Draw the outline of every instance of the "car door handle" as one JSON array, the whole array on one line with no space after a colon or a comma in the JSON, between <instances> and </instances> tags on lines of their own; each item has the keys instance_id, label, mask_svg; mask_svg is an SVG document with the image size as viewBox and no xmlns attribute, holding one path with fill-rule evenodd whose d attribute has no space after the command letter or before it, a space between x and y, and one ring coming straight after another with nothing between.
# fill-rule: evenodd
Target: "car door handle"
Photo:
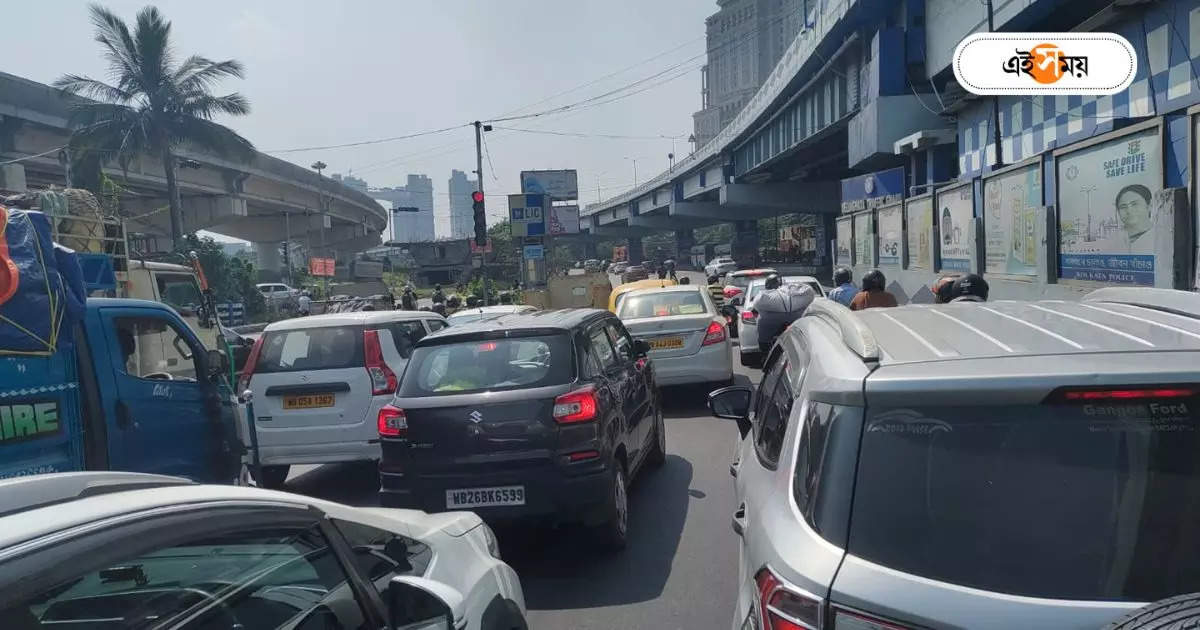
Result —
<instances>
[{"instance_id":1,"label":"car door handle","mask_svg":"<svg viewBox=\"0 0 1200 630\"><path fill-rule=\"evenodd\" d=\"M731 520L731 526L735 534L744 537L745 531L745 506L743 505L736 511L734 513Z\"/></svg>"},{"instance_id":2,"label":"car door handle","mask_svg":"<svg viewBox=\"0 0 1200 630\"><path fill-rule=\"evenodd\" d=\"M118 400L116 403L116 422L118 427L123 429L138 428L138 424L133 419L128 407L123 400Z\"/></svg>"}]
</instances>

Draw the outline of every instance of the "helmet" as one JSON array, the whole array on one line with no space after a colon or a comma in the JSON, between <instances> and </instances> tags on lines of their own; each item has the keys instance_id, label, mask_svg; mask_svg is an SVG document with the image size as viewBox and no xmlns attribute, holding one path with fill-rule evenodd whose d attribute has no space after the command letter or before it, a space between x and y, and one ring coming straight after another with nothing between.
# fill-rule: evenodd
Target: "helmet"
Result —
<instances>
[{"instance_id":1,"label":"helmet","mask_svg":"<svg viewBox=\"0 0 1200 630\"><path fill-rule=\"evenodd\" d=\"M777 289L781 284L780 277L776 274L771 274L767 276L765 283L765 289L770 290Z\"/></svg>"},{"instance_id":2,"label":"helmet","mask_svg":"<svg viewBox=\"0 0 1200 630\"><path fill-rule=\"evenodd\" d=\"M983 301L987 300L989 289L988 283L980 276L976 274L967 274L958 278L953 282L952 291L955 300L966 298L974 298Z\"/></svg>"},{"instance_id":3,"label":"helmet","mask_svg":"<svg viewBox=\"0 0 1200 630\"><path fill-rule=\"evenodd\" d=\"M885 290L886 286L886 279L883 273L878 269L873 269L862 277L862 290L866 291L879 290Z\"/></svg>"},{"instance_id":4,"label":"helmet","mask_svg":"<svg viewBox=\"0 0 1200 630\"><path fill-rule=\"evenodd\" d=\"M931 288L935 298L935 303L948 303L954 298L953 285L958 276L949 275L951 276L943 276L938 279Z\"/></svg>"},{"instance_id":5,"label":"helmet","mask_svg":"<svg viewBox=\"0 0 1200 630\"><path fill-rule=\"evenodd\" d=\"M435 290L439 290L439 292L442 288L442 287L440 283L435 283L434 288Z\"/></svg>"},{"instance_id":6,"label":"helmet","mask_svg":"<svg viewBox=\"0 0 1200 630\"><path fill-rule=\"evenodd\" d=\"M835 286L839 286L851 282L853 277L852 270L844 266L838 266L833 273L833 282Z\"/></svg>"}]
</instances>

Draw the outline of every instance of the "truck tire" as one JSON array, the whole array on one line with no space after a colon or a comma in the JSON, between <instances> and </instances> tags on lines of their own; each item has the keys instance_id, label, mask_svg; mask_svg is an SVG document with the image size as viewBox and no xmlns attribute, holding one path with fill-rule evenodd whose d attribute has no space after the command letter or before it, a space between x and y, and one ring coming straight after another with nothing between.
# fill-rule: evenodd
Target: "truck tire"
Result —
<instances>
[{"instance_id":1,"label":"truck tire","mask_svg":"<svg viewBox=\"0 0 1200 630\"><path fill-rule=\"evenodd\" d=\"M282 488L287 478L290 469L290 465L280 465L276 466L261 466L261 473L256 479L257 483L262 487L272 489L277 489Z\"/></svg>"},{"instance_id":2,"label":"truck tire","mask_svg":"<svg viewBox=\"0 0 1200 630\"><path fill-rule=\"evenodd\" d=\"M1200 593L1191 593L1154 602L1127 615L1107 626L1107 630L1193 630L1200 629Z\"/></svg>"}]
</instances>

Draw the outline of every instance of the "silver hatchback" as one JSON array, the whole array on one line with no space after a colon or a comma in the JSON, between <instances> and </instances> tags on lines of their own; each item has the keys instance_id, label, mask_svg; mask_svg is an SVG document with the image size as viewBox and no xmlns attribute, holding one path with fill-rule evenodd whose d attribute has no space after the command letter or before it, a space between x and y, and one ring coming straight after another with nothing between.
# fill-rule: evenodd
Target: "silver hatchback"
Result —
<instances>
[{"instance_id":1,"label":"silver hatchback","mask_svg":"<svg viewBox=\"0 0 1200 630\"><path fill-rule=\"evenodd\" d=\"M1200 295L1155 289L1100 289L1079 302L994 302L874 309L856 313L826 299L818 299L770 351L759 388L729 387L709 395L713 414L737 420L744 437L732 468L738 497L731 524L741 539L738 600L733 628L888 629L935 628L1088 630L1101 627L1147 602L1200 590L1200 539L1194 528L1200 505L1200 441Z\"/></svg>"}]
</instances>

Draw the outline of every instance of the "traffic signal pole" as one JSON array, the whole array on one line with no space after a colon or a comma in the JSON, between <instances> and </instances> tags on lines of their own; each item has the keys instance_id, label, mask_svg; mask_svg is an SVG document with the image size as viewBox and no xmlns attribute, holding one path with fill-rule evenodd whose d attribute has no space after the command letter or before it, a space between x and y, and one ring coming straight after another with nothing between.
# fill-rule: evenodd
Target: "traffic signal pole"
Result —
<instances>
[{"instance_id":1,"label":"traffic signal pole","mask_svg":"<svg viewBox=\"0 0 1200 630\"><path fill-rule=\"evenodd\" d=\"M477 157L477 190L482 196L483 190L483 175L482 164L483 160L482 145L482 123L478 120L473 123L475 134L475 142ZM483 296L483 305L488 306L489 302L488 279L486 273L486 252L481 247L480 260L480 272L482 276ZM479 245L477 237L476 244Z\"/></svg>"}]
</instances>

